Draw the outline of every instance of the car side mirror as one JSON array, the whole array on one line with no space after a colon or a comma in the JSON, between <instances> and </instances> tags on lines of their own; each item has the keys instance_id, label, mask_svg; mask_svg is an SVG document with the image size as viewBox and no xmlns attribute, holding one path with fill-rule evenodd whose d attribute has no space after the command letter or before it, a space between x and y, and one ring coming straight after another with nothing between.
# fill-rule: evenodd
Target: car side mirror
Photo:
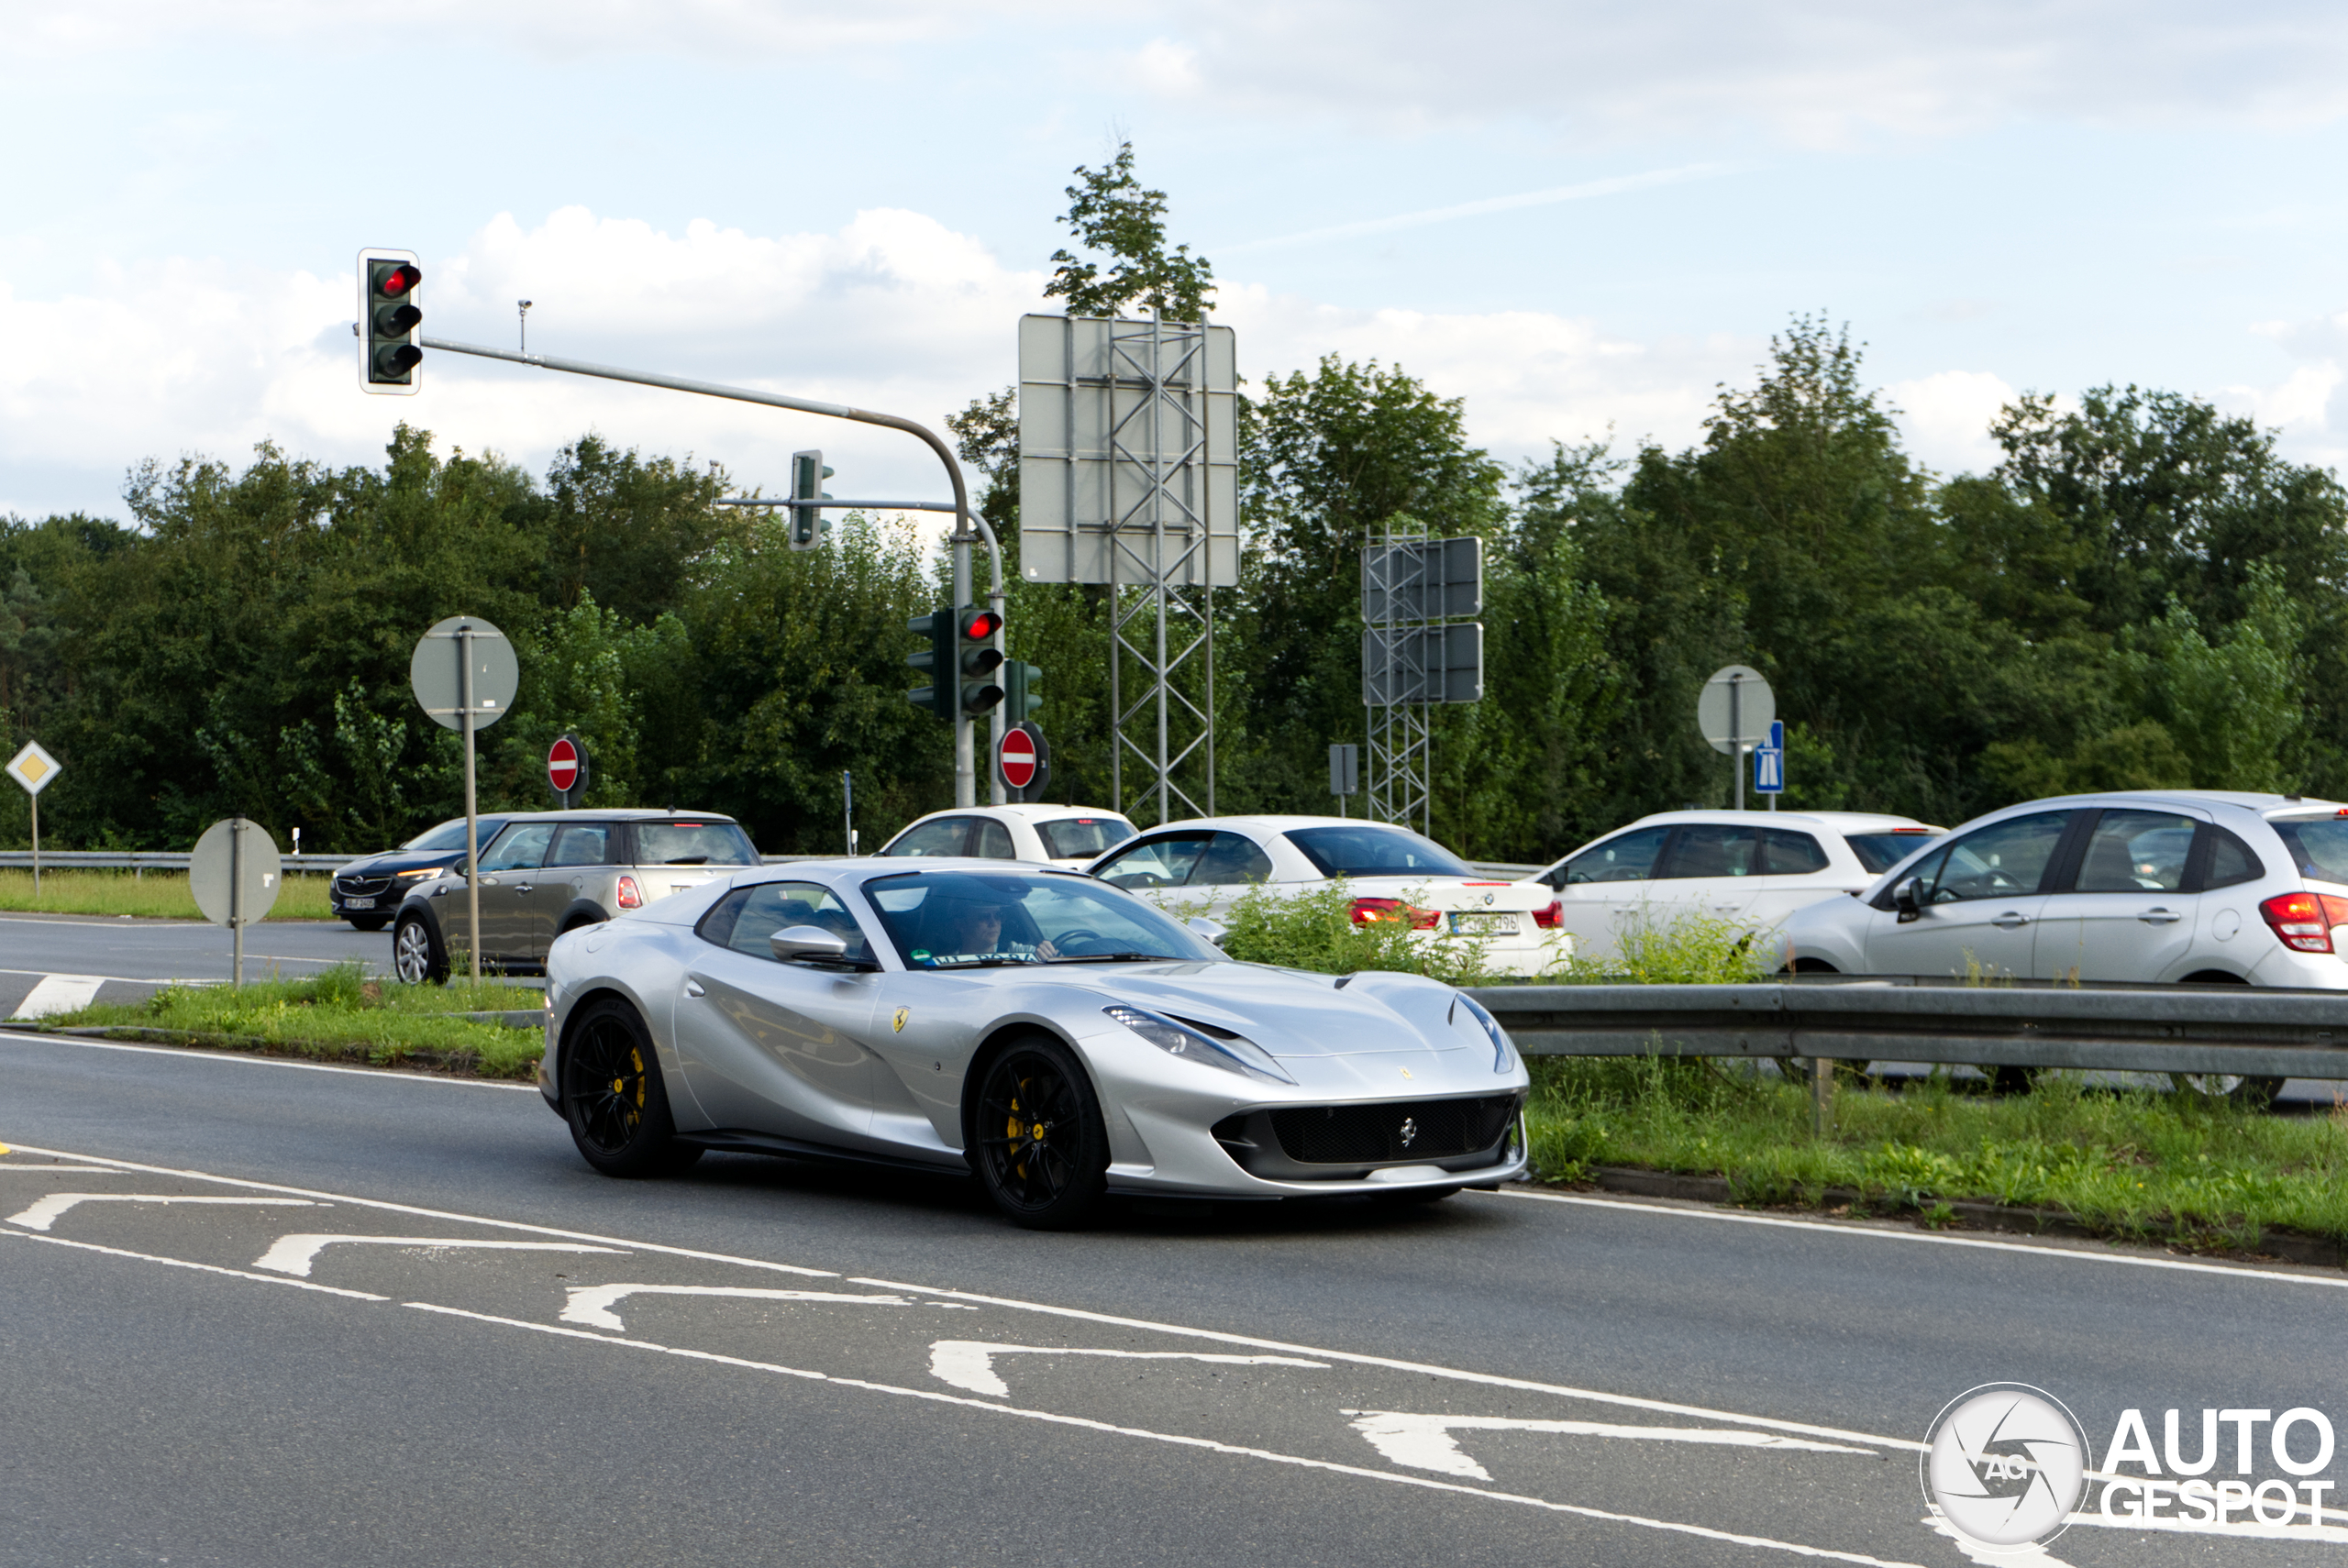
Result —
<instances>
[{"instance_id":1,"label":"car side mirror","mask_svg":"<svg viewBox=\"0 0 2348 1568\"><path fill-rule=\"evenodd\" d=\"M1187 927L1198 936L1220 950L1230 929L1220 922L1202 916L1190 918L1186 922Z\"/></svg>"},{"instance_id":2,"label":"car side mirror","mask_svg":"<svg viewBox=\"0 0 2348 1568\"><path fill-rule=\"evenodd\" d=\"M1893 900L1899 923L1908 923L1919 920L1925 893L1921 877L1911 877L1894 889Z\"/></svg>"},{"instance_id":3,"label":"car side mirror","mask_svg":"<svg viewBox=\"0 0 2348 1568\"><path fill-rule=\"evenodd\" d=\"M460 856L449 868L449 875L460 878L467 877L470 872L470 860Z\"/></svg>"},{"instance_id":4,"label":"car side mirror","mask_svg":"<svg viewBox=\"0 0 2348 1568\"><path fill-rule=\"evenodd\" d=\"M779 961L788 962L807 960L837 962L845 957L847 943L840 934L814 926L801 925L780 929L770 935L770 948Z\"/></svg>"}]
</instances>

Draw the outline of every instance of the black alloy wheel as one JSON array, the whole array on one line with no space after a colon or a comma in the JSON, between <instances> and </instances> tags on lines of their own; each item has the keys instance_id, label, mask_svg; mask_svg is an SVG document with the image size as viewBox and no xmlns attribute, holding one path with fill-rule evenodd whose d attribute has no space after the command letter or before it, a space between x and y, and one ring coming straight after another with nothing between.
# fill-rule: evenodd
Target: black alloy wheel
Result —
<instances>
[{"instance_id":1,"label":"black alloy wheel","mask_svg":"<svg viewBox=\"0 0 2348 1568\"><path fill-rule=\"evenodd\" d=\"M631 1006L615 997L591 1003L572 1026L561 1060L561 1097L564 1115L580 1153L595 1169L608 1176L633 1178L664 1174L687 1167L701 1156L701 1148L678 1143L653 1043L643 1021Z\"/></svg>"},{"instance_id":2,"label":"black alloy wheel","mask_svg":"<svg viewBox=\"0 0 2348 1568\"><path fill-rule=\"evenodd\" d=\"M393 936L393 969L403 983L446 985L450 972L447 953L437 934L421 914L409 914L400 919Z\"/></svg>"},{"instance_id":3,"label":"black alloy wheel","mask_svg":"<svg viewBox=\"0 0 2348 1568\"><path fill-rule=\"evenodd\" d=\"M1105 1125L1087 1074L1072 1052L1059 1041L1037 1034L1013 1043L986 1066L973 1116L978 1173L994 1203L1011 1220L1025 1228L1057 1230L1079 1225L1098 1207L1104 1189L1109 1151Z\"/></svg>"}]
</instances>

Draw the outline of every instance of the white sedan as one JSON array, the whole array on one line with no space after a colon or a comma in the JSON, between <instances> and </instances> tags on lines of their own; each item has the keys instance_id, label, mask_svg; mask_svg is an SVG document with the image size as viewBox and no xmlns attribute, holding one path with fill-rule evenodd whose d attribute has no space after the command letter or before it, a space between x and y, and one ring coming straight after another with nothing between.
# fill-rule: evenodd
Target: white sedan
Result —
<instances>
[{"instance_id":1,"label":"white sedan","mask_svg":"<svg viewBox=\"0 0 2348 1568\"><path fill-rule=\"evenodd\" d=\"M1075 805L1010 804L937 812L914 820L876 853L883 856L957 856L1035 862L1080 869L1135 834L1134 825L1118 812Z\"/></svg>"},{"instance_id":2,"label":"white sedan","mask_svg":"<svg viewBox=\"0 0 2348 1568\"><path fill-rule=\"evenodd\" d=\"M1555 897L1537 917L1541 923L1571 933L1578 955L1603 962L1619 958L1618 933L1630 924L1657 929L1689 913L1724 920L1753 930L1771 928L1805 905L1865 889L1882 872L1942 834L1944 830L1904 816L1850 812L1750 812L1695 811L1653 814L1593 842L1527 880Z\"/></svg>"},{"instance_id":3,"label":"white sedan","mask_svg":"<svg viewBox=\"0 0 2348 1568\"><path fill-rule=\"evenodd\" d=\"M1548 894L1537 885L1484 877L1437 844L1404 828L1356 819L1270 815L1201 819L1170 823L1142 834L1093 863L1091 873L1171 911L1221 917L1255 884L1268 884L1274 892L1304 891L1343 878L1352 893L1352 917L1358 924L1403 920L1431 941L1456 938L1480 940L1485 967L1504 975L1534 975L1555 967L1570 955L1569 942L1535 922Z\"/></svg>"}]
</instances>

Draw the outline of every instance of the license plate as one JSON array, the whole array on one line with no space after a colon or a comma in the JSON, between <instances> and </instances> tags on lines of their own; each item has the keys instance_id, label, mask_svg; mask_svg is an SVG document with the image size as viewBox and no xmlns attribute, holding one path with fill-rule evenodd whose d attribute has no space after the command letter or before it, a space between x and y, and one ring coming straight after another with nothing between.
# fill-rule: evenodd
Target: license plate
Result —
<instances>
[{"instance_id":1,"label":"license plate","mask_svg":"<svg viewBox=\"0 0 2348 1568\"><path fill-rule=\"evenodd\" d=\"M376 901L375 898L371 896L357 898L346 897L343 900L343 904L346 909L366 910L374 908Z\"/></svg>"},{"instance_id":2,"label":"license plate","mask_svg":"<svg viewBox=\"0 0 2348 1568\"><path fill-rule=\"evenodd\" d=\"M1452 933L1481 935L1512 933L1517 930L1517 919L1513 913L1455 913L1450 916Z\"/></svg>"}]
</instances>

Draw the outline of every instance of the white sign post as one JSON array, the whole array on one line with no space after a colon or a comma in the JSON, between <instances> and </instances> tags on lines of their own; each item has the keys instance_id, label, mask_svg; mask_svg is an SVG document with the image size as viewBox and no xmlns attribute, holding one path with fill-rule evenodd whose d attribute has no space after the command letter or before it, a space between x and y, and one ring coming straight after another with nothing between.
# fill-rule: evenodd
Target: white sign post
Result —
<instances>
[{"instance_id":1,"label":"white sign post","mask_svg":"<svg viewBox=\"0 0 2348 1568\"><path fill-rule=\"evenodd\" d=\"M1700 732L1712 748L1732 756L1735 780L1735 809L1744 810L1744 757L1748 747L1767 734L1775 720L1774 693L1764 677L1750 667L1732 664L1713 673L1698 697L1698 720Z\"/></svg>"},{"instance_id":2,"label":"white sign post","mask_svg":"<svg viewBox=\"0 0 2348 1568\"><path fill-rule=\"evenodd\" d=\"M37 742L28 742L5 768L28 792L30 798L33 890L36 901L39 897L40 877L38 802L39 795L62 768Z\"/></svg>"},{"instance_id":3,"label":"white sign post","mask_svg":"<svg viewBox=\"0 0 2348 1568\"><path fill-rule=\"evenodd\" d=\"M282 859L272 837L259 824L240 816L216 822L200 837L190 857L190 890L201 912L213 923L228 925L232 933L233 988L242 987L245 927L267 915L282 888Z\"/></svg>"},{"instance_id":4,"label":"white sign post","mask_svg":"<svg viewBox=\"0 0 2348 1568\"><path fill-rule=\"evenodd\" d=\"M479 616L455 616L437 623L421 637L411 657L411 688L421 707L436 723L462 734L467 835L466 868L471 978L480 981L479 854L475 749L475 733L504 716L518 688L518 663L509 640L493 624Z\"/></svg>"}]
</instances>

